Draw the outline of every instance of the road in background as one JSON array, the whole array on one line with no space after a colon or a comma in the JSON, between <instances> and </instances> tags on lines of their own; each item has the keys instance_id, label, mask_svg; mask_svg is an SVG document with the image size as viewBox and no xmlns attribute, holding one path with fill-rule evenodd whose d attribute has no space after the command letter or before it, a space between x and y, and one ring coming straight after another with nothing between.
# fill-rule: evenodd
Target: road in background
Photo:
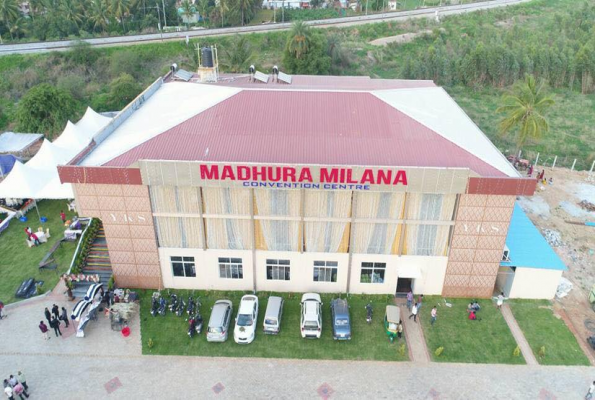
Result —
<instances>
[{"instance_id":1,"label":"road in background","mask_svg":"<svg viewBox=\"0 0 595 400\"><path fill-rule=\"evenodd\" d=\"M434 18L438 16L454 15L529 2L530 0L491 0L482 2L420 9L416 10L375 14L368 15L309 21L304 21L308 25L321 28L352 26L380 22L406 20L412 18ZM237 34L262 33L287 30L291 28L291 23L266 24L251 26L209 29L138 35L87 39L82 40L94 46L100 47L144 44L142 43L177 40L185 40L187 36L193 38L233 35ZM42 53L52 51L65 50L81 40L65 40L63 41L40 42L0 45L0 55L15 54Z\"/></svg>"}]
</instances>

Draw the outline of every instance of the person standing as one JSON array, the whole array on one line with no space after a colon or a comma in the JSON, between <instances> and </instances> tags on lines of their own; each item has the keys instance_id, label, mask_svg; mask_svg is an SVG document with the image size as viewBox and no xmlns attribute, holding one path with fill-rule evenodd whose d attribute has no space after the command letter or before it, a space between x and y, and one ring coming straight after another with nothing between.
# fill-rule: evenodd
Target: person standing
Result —
<instances>
[{"instance_id":1,"label":"person standing","mask_svg":"<svg viewBox=\"0 0 595 400\"><path fill-rule=\"evenodd\" d=\"M17 378L22 385L24 386L25 390L28 390L28 386L26 382L26 378L25 374L21 371L19 370L17 374Z\"/></svg>"},{"instance_id":2,"label":"person standing","mask_svg":"<svg viewBox=\"0 0 595 400\"><path fill-rule=\"evenodd\" d=\"M403 325L401 320L399 320L399 322L397 326L397 336L399 340L402 338L403 329Z\"/></svg>"},{"instance_id":3,"label":"person standing","mask_svg":"<svg viewBox=\"0 0 595 400\"><path fill-rule=\"evenodd\" d=\"M416 318L418 313L418 305L416 302L412 307L411 311L411 315L409 317L410 320L413 317L414 322L416 322Z\"/></svg>"},{"instance_id":4,"label":"person standing","mask_svg":"<svg viewBox=\"0 0 595 400\"><path fill-rule=\"evenodd\" d=\"M3 312L4 304L1 300L0 302L0 320L4 318L3 314L2 316Z\"/></svg>"},{"instance_id":5,"label":"person standing","mask_svg":"<svg viewBox=\"0 0 595 400\"><path fill-rule=\"evenodd\" d=\"M419 310L420 310L422 306L423 300L424 295L422 294L421 293L418 297L418 303L417 301L418 308L417 306L419 312Z\"/></svg>"},{"instance_id":6,"label":"person standing","mask_svg":"<svg viewBox=\"0 0 595 400\"><path fill-rule=\"evenodd\" d=\"M8 400L14 400L13 394L13 390L9 383L8 384L8 380L4 379L4 383L3 381L4 386L4 390L6 397L7 395Z\"/></svg>"},{"instance_id":7,"label":"person standing","mask_svg":"<svg viewBox=\"0 0 595 400\"><path fill-rule=\"evenodd\" d=\"M436 321L437 317L437 308L438 307L434 306L431 311L431 326L433 326Z\"/></svg>"},{"instance_id":8,"label":"person standing","mask_svg":"<svg viewBox=\"0 0 595 400\"><path fill-rule=\"evenodd\" d=\"M57 318L59 318L60 314L60 312L59 307L55 304L54 303L51 311L53 315Z\"/></svg>"},{"instance_id":9,"label":"person standing","mask_svg":"<svg viewBox=\"0 0 595 400\"><path fill-rule=\"evenodd\" d=\"M585 396L585 400L589 400L593 399L593 395L595 394L595 381L593 381L593 382L590 386L586 395Z\"/></svg>"},{"instance_id":10,"label":"person standing","mask_svg":"<svg viewBox=\"0 0 595 400\"><path fill-rule=\"evenodd\" d=\"M497 306L500 311L501 309L501 308L503 304L504 298L505 300L504 294L502 291L497 297Z\"/></svg>"},{"instance_id":11,"label":"person standing","mask_svg":"<svg viewBox=\"0 0 595 400\"><path fill-rule=\"evenodd\" d=\"M40 321L39 328L43 335L44 339L45 340L49 340L50 338L48 334L48 329L47 325L45 325L43 321Z\"/></svg>"},{"instance_id":12,"label":"person standing","mask_svg":"<svg viewBox=\"0 0 595 400\"><path fill-rule=\"evenodd\" d=\"M60 217L61 219L63 224L65 224L66 220L66 216L63 210L62 209L60 213Z\"/></svg>"},{"instance_id":13,"label":"person standing","mask_svg":"<svg viewBox=\"0 0 595 400\"><path fill-rule=\"evenodd\" d=\"M18 382L18 380L12 375L10 375L8 381L11 386L12 387L14 388Z\"/></svg>"},{"instance_id":14,"label":"person standing","mask_svg":"<svg viewBox=\"0 0 595 400\"><path fill-rule=\"evenodd\" d=\"M51 314L48 308L46 307L44 312L46 319L48 321L48 325L51 321Z\"/></svg>"},{"instance_id":15,"label":"person standing","mask_svg":"<svg viewBox=\"0 0 595 400\"><path fill-rule=\"evenodd\" d=\"M52 319L50 323L50 328L51 326L54 330L56 337L61 336L62 336L60 329L60 324L59 320L56 319L56 317L52 317Z\"/></svg>"},{"instance_id":16,"label":"person standing","mask_svg":"<svg viewBox=\"0 0 595 400\"><path fill-rule=\"evenodd\" d=\"M66 325L66 328L70 327L69 326L68 314L66 309L64 308L66 307L62 307L62 311L60 319L61 318L63 320Z\"/></svg>"},{"instance_id":17,"label":"person standing","mask_svg":"<svg viewBox=\"0 0 595 400\"><path fill-rule=\"evenodd\" d=\"M14 396L18 395L19 396L21 400L25 400L23 399L23 395L27 398L29 398L29 395L24 388L24 387L21 383L17 381L15 385L13 386L13 390Z\"/></svg>"},{"instance_id":18,"label":"person standing","mask_svg":"<svg viewBox=\"0 0 595 400\"><path fill-rule=\"evenodd\" d=\"M414 298L411 288L407 294L407 306L408 310L411 310L413 300L413 296Z\"/></svg>"}]
</instances>

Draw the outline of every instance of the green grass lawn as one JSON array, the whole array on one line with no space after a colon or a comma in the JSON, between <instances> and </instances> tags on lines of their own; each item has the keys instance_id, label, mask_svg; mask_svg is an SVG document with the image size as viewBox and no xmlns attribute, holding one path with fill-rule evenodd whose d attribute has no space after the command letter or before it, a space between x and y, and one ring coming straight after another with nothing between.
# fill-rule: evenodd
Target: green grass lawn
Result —
<instances>
[{"instance_id":1,"label":"green grass lawn","mask_svg":"<svg viewBox=\"0 0 595 400\"><path fill-rule=\"evenodd\" d=\"M517 345L503 317L491 300L479 300L481 309L477 314L481 321L469 321L466 310L470 299L448 299L453 307L446 307L442 298L437 296L432 297L427 296L422 307L421 316L426 342L433 361L450 362L524 364L523 356L515 357L512 354ZM430 324L430 311L435 304L439 304L437 321L433 327ZM437 348L443 346L444 350L441 356L437 357L434 353Z\"/></svg>"},{"instance_id":2,"label":"green grass lawn","mask_svg":"<svg viewBox=\"0 0 595 400\"><path fill-rule=\"evenodd\" d=\"M202 302L201 312L205 322L203 333L190 339L187 334L186 313L182 318L169 313L164 317L150 315L152 290L140 291L141 301L141 330L143 354L249 357L316 359L370 360L403 361L409 358L406 350L404 356L399 354L400 343L390 344L384 330L383 322L384 310L387 301L392 302L392 296L349 296L353 340L340 342L332 339L332 331L330 313L330 301L334 296L322 294L323 306L323 327L321 339L303 339L300 334L300 304L301 294L280 294L285 300L281 331L279 335L266 335L261 332L269 292L259 293L259 313L256 337L253 343L246 345L237 345L233 339L233 321L227 343L207 343L205 333L212 305L217 299L231 299L234 307L234 320L243 292L208 292L196 291ZM374 322L369 326L365 320L365 304L371 299L374 307ZM177 290L172 292L183 295L185 302L190 291ZM150 350L147 345L149 339L153 339L154 347Z\"/></svg>"},{"instance_id":3,"label":"green grass lawn","mask_svg":"<svg viewBox=\"0 0 595 400\"><path fill-rule=\"evenodd\" d=\"M67 271L77 244L72 242L63 243L62 247L54 254L59 267L56 271L46 270L39 271L38 264L56 241L63 237L64 229L59 214L63 208L69 220L74 214L66 209L66 200L60 200L53 201L45 200L38 203L40 215L48 218L48 222L41 224L38 219L35 208L27 213L28 221L24 223L15 218L11 219L10 226L0 236L0 300L7 304L20 300L13 296L24 279L33 278L44 281L43 291L52 290L59 280L60 274ZM37 247L29 248L26 243L26 235L24 231L26 226L30 226L33 231L37 231L38 226L42 226L45 230L49 227L51 237L44 243Z\"/></svg>"},{"instance_id":4,"label":"green grass lawn","mask_svg":"<svg viewBox=\"0 0 595 400\"><path fill-rule=\"evenodd\" d=\"M545 365L590 365L589 361L579 346L575 337L570 331L563 320L556 317L551 309L551 302L544 300L512 300L509 303L513 313L531 348L539 363ZM539 349L545 345L545 357L539 357Z\"/></svg>"}]
</instances>

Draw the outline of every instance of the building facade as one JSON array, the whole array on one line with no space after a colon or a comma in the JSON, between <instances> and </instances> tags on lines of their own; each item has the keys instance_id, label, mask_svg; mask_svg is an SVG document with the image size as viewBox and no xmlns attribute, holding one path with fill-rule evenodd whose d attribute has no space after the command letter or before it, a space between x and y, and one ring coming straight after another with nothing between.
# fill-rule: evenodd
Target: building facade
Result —
<instances>
[{"instance_id":1,"label":"building facade","mask_svg":"<svg viewBox=\"0 0 595 400\"><path fill-rule=\"evenodd\" d=\"M117 285L129 287L298 292L338 292L388 294L413 290L417 293L477 297L492 296L516 196L533 194L536 180L522 178L443 90L426 81L372 80L368 78L294 77L292 84L258 84L237 76L216 84L176 82L167 77L155 83L119 115L120 122L97 134L93 144L68 165L59 168L62 181L73 183L79 215L102 218ZM324 113L319 112L319 104L327 105Z\"/></svg>"}]
</instances>

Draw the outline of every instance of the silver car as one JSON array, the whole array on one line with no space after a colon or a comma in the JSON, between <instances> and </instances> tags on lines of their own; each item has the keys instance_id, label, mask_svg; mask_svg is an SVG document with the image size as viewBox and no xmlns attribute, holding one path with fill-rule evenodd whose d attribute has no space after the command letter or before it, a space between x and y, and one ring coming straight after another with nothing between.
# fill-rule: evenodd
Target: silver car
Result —
<instances>
[{"instance_id":1,"label":"silver car","mask_svg":"<svg viewBox=\"0 0 595 400\"><path fill-rule=\"evenodd\" d=\"M232 302L228 300L217 300L212 309L207 330L207 341L212 342L224 342L227 340L233 308Z\"/></svg>"}]
</instances>

